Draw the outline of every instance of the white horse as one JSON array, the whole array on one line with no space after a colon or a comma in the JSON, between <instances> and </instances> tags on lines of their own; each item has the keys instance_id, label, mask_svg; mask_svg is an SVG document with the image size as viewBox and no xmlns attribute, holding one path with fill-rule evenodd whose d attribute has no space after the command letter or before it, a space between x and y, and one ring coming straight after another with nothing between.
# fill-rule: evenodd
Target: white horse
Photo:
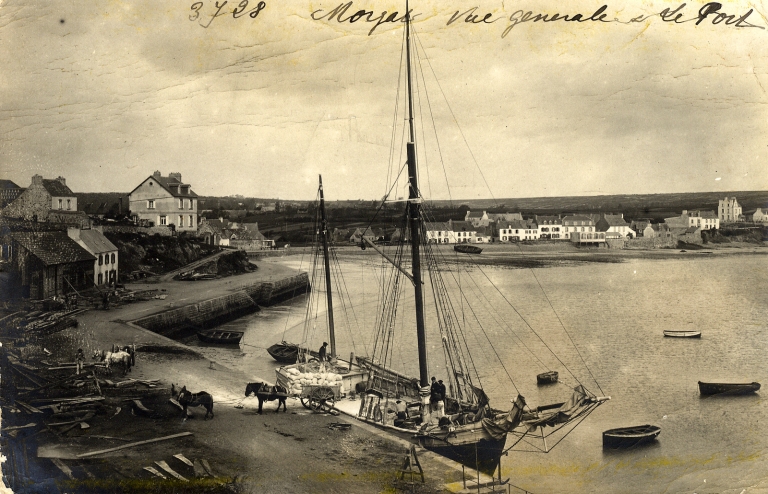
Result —
<instances>
[{"instance_id":1,"label":"white horse","mask_svg":"<svg viewBox=\"0 0 768 494\"><path fill-rule=\"evenodd\" d=\"M129 353L125 351L118 351L116 352L102 352L102 356L101 361L105 363L105 367L111 374L111 367L114 363L122 366L124 375L131 371L131 357Z\"/></svg>"}]
</instances>

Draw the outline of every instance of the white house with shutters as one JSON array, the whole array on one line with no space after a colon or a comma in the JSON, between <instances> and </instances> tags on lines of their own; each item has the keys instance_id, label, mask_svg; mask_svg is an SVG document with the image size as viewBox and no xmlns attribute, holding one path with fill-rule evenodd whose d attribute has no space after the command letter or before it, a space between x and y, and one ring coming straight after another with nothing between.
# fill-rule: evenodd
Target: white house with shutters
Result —
<instances>
[{"instance_id":1,"label":"white house with shutters","mask_svg":"<svg viewBox=\"0 0 768 494\"><path fill-rule=\"evenodd\" d=\"M181 232L185 231L196 232L198 227L197 208L197 195L192 190L190 185L182 182L181 173L171 173L167 176L162 176L161 171L156 171L147 178L129 194L129 206L132 218L137 222L147 221L156 226L174 225L176 231Z\"/></svg>"}]
</instances>

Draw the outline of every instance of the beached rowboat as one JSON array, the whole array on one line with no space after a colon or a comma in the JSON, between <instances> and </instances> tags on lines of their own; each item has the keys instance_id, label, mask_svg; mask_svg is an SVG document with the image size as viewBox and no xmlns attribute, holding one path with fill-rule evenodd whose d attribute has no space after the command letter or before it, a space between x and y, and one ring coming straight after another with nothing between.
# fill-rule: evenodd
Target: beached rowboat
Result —
<instances>
[{"instance_id":1,"label":"beached rowboat","mask_svg":"<svg viewBox=\"0 0 768 494\"><path fill-rule=\"evenodd\" d=\"M761 386L758 382L745 383L733 382L705 382L699 381L698 383L701 395L706 395L729 394L731 395L740 394L746 394L755 392L759 390Z\"/></svg>"},{"instance_id":2,"label":"beached rowboat","mask_svg":"<svg viewBox=\"0 0 768 494\"><path fill-rule=\"evenodd\" d=\"M616 448L633 447L653 441L660 433L660 427L652 425L646 424L645 425L626 427L607 430L603 432L603 447Z\"/></svg>"},{"instance_id":3,"label":"beached rowboat","mask_svg":"<svg viewBox=\"0 0 768 494\"><path fill-rule=\"evenodd\" d=\"M692 330L664 330L663 332L665 337L688 338L701 338L701 332Z\"/></svg>"},{"instance_id":4,"label":"beached rowboat","mask_svg":"<svg viewBox=\"0 0 768 494\"><path fill-rule=\"evenodd\" d=\"M558 371L547 371L549 372L542 373L537 375L537 384L541 385L546 384L552 384L558 382Z\"/></svg>"},{"instance_id":5,"label":"beached rowboat","mask_svg":"<svg viewBox=\"0 0 768 494\"><path fill-rule=\"evenodd\" d=\"M245 332L239 331L206 330L208 331L201 331L197 332L197 336L201 341L209 343L226 344L238 344Z\"/></svg>"},{"instance_id":6,"label":"beached rowboat","mask_svg":"<svg viewBox=\"0 0 768 494\"><path fill-rule=\"evenodd\" d=\"M475 246L463 244L453 246L456 252L471 254L479 254L482 252L482 248Z\"/></svg>"}]
</instances>

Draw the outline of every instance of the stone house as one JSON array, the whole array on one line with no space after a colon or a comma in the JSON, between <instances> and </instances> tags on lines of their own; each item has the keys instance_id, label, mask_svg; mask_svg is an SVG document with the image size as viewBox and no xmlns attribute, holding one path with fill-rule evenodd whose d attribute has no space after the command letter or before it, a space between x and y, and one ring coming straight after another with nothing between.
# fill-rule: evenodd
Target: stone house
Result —
<instances>
[{"instance_id":1,"label":"stone house","mask_svg":"<svg viewBox=\"0 0 768 494\"><path fill-rule=\"evenodd\" d=\"M190 185L182 182L182 177L180 173L170 173L167 177L162 175L160 171L156 171L142 182L129 194L129 205L131 216L135 222L145 221L158 226L174 225L176 232L197 232L198 228L197 207L198 196L192 190Z\"/></svg>"},{"instance_id":2,"label":"stone house","mask_svg":"<svg viewBox=\"0 0 768 494\"><path fill-rule=\"evenodd\" d=\"M355 244L359 244L363 242L363 238L371 242L378 240L378 236L376 232L369 227L364 230L361 228L356 228L350 237L348 242Z\"/></svg>"},{"instance_id":3,"label":"stone house","mask_svg":"<svg viewBox=\"0 0 768 494\"><path fill-rule=\"evenodd\" d=\"M67 232L68 236L96 258L93 264L93 284L98 286L117 283L119 270L118 268L119 260L118 248L113 244L104 236L100 227L90 229L68 228Z\"/></svg>"},{"instance_id":4,"label":"stone house","mask_svg":"<svg viewBox=\"0 0 768 494\"><path fill-rule=\"evenodd\" d=\"M453 231L453 227L450 221L448 222L429 222L425 223L426 238L426 242L430 243L447 244L453 244L457 243L455 232Z\"/></svg>"},{"instance_id":5,"label":"stone house","mask_svg":"<svg viewBox=\"0 0 768 494\"><path fill-rule=\"evenodd\" d=\"M455 221L449 220L449 225L454 234L457 243L477 243L476 233L476 229L471 222L465 221Z\"/></svg>"},{"instance_id":6,"label":"stone house","mask_svg":"<svg viewBox=\"0 0 768 494\"><path fill-rule=\"evenodd\" d=\"M768 208L762 209L764 208L758 208L753 211L748 212L745 214L746 218L746 221L750 221L756 223L768 223Z\"/></svg>"},{"instance_id":7,"label":"stone house","mask_svg":"<svg viewBox=\"0 0 768 494\"><path fill-rule=\"evenodd\" d=\"M77 214L78 209L77 198L70 188L66 184L66 180L62 176L55 179L45 179L40 175L34 175L28 188L24 189L14 200L3 209L2 213L4 217L24 219L28 221L47 222L66 222L67 218L71 216L79 222L82 214Z\"/></svg>"},{"instance_id":8,"label":"stone house","mask_svg":"<svg viewBox=\"0 0 768 494\"><path fill-rule=\"evenodd\" d=\"M664 220L671 228L681 228L700 227L704 230L713 229L719 229L720 220L713 211L702 211L696 210L692 211L684 210L680 216L668 218Z\"/></svg>"},{"instance_id":9,"label":"stone house","mask_svg":"<svg viewBox=\"0 0 768 494\"><path fill-rule=\"evenodd\" d=\"M539 231L538 227L535 223L531 223L521 220L516 220L509 222L502 222L498 223L498 230L499 240L502 242L507 242L527 240L538 240L539 236Z\"/></svg>"},{"instance_id":10,"label":"stone house","mask_svg":"<svg viewBox=\"0 0 768 494\"><path fill-rule=\"evenodd\" d=\"M478 212L480 211L475 211L475 212L468 210L465 215L464 221L470 222L473 226L477 227L484 226L488 226L491 221L486 211Z\"/></svg>"},{"instance_id":11,"label":"stone house","mask_svg":"<svg viewBox=\"0 0 768 494\"><path fill-rule=\"evenodd\" d=\"M66 294L92 286L95 257L62 231L49 231L47 232L16 232L11 234L12 240L11 266L16 284L20 287L19 293L24 297L35 299L45 299Z\"/></svg>"}]
</instances>

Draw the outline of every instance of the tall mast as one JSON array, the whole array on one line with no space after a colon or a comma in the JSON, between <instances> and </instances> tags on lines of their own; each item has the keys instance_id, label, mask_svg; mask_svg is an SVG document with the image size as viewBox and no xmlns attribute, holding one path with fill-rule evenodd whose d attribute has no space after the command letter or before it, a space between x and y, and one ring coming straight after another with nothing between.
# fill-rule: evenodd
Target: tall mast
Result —
<instances>
[{"instance_id":1,"label":"tall mast","mask_svg":"<svg viewBox=\"0 0 768 494\"><path fill-rule=\"evenodd\" d=\"M417 168L415 144L415 133L413 107L410 38L410 12L408 0L406 0L406 43L408 116L410 137L407 147L408 170L410 187L409 194L408 213L411 236L412 269L415 294L416 322L420 377L420 383L423 388L429 385L429 378L427 356L426 329L425 330L420 254L420 231L421 227L420 206L420 200L417 178Z\"/></svg>"},{"instance_id":2,"label":"tall mast","mask_svg":"<svg viewBox=\"0 0 768 494\"><path fill-rule=\"evenodd\" d=\"M334 322L333 314L332 295L328 239L328 232L326 214L324 200L324 195L321 175L319 175L319 191L321 218L321 231L320 233L322 240L324 259L326 284L327 304L327 308L331 351L330 353L331 357L336 357L336 348Z\"/></svg>"}]
</instances>

